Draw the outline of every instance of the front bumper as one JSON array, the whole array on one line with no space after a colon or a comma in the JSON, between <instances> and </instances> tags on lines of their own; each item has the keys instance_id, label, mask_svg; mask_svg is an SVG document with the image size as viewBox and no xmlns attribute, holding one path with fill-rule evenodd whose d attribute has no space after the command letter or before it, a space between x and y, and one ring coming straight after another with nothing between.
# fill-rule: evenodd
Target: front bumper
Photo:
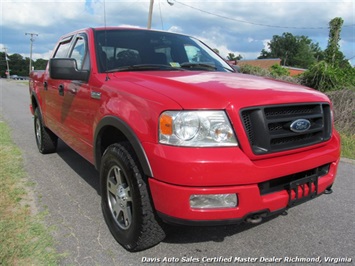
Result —
<instances>
[{"instance_id":1,"label":"front bumper","mask_svg":"<svg viewBox=\"0 0 355 266\"><path fill-rule=\"evenodd\" d=\"M235 224L245 221L249 218L257 216L267 216L281 213L292 206L289 205L290 199L289 191L285 189L263 195L261 193L259 184L222 187L185 187L168 184L152 179L148 179L153 197L155 207L162 219L168 222L176 224L201 225ZM197 194L228 194L233 193L237 194L238 200L238 206L234 208L214 209L192 209L189 203L190 195ZM331 187L334 181L338 162L335 162L329 165L329 170L327 174L319 177L318 182L317 196L323 194L327 189ZM303 192L300 188L298 197L302 199ZM296 197L293 191L291 198L293 201ZM308 196L308 187L306 193Z\"/></svg>"},{"instance_id":2,"label":"front bumper","mask_svg":"<svg viewBox=\"0 0 355 266\"><path fill-rule=\"evenodd\" d=\"M317 178L317 187L316 196L320 195L333 185L335 178L339 161L340 145L339 137L336 133L327 144L297 153L258 161L249 161L238 148L238 154L231 152L219 153L220 149L207 152L203 149L182 149L186 156L169 153L177 147L162 147L163 150L153 149L154 153L160 157L158 160L153 160L152 168L154 173L158 173L153 178L149 178L149 184L155 208L163 220L173 223L182 224L233 224L241 222L250 217L257 215L266 216L279 213L291 207L290 202L295 199L295 190L290 194L291 189L286 189L294 177L301 179L303 174L307 177L310 171L316 171L322 169ZM231 208L209 209L194 209L190 207L190 196L194 194L232 194L237 194L238 200L238 206ZM265 190L261 187L269 182L284 179L280 184ZM301 198L309 193L308 187L298 189L298 197ZM154 162L160 162L156 166ZM200 160L205 157L205 161Z\"/></svg>"}]
</instances>

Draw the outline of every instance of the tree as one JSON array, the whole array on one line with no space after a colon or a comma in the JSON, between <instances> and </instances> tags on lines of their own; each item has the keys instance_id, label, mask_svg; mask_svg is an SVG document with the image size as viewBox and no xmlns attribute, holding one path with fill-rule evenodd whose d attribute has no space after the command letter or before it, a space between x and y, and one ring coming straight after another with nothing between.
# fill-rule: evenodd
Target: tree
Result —
<instances>
[{"instance_id":1,"label":"tree","mask_svg":"<svg viewBox=\"0 0 355 266\"><path fill-rule=\"evenodd\" d=\"M342 18L334 18L329 23L329 34L328 45L324 53L324 60L314 65L302 75L301 81L304 85L312 87L321 91L340 90L338 89L350 88L355 89L355 70L345 58L343 54L339 49L340 33L343 22Z\"/></svg>"},{"instance_id":2,"label":"tree","mask_svg":"<svg viewBox=\"0 0 355 266\"><path fill-rule=\"evenodd\" d=\"M11 70L11 74L14 75L24 76L28 76L28 65L29 65L23 57L22 55L15 53L16 54L8 55L10 68Z\"/></svg>"},{"instance_id":3,"label":"tree","mask_svg":"<svg viewBox=\"0 0 355 266\"><path fill-rule=\"evenodd\" d=\"M329 36L328 43L327 47L325 51L325 61L333 66L342 66L346 65L345 58L344 54L339 50L339 47L341 28L344 22L342 18L338 17L336 17L329 22Z\"/></svg>"},{"instance_id":4,"label":"tree","mask_svg":"<svg viewBox=\"0 0 355 266\"><path fill-rule=\"evenodd\" d=\"M227 59L227 60L234 61L241 60L243 58L240 54L237 56L235 56L235 54L230 52L229 54L228 52Z\"/></svg>"},{"instance_id":5,"label":"tree","mask_svg":"<svg viewBox=\"0 0 355 266\"><path fill-rule=\"evenodd\" d=\"M9 67L11 71L11 75L26 76L30 75L29 74L29 66L30 58L26 57L24 59L22 55L15 53L16 54L8 55L9 63ZM34 66L34 69L40 70L44 70L47 66L48 60L42 59L37 59L36 61L32 61L32 66ZM7 68L5 58L5 53L1 52L0 53L0 76L2 77L6 77L5 73Z\"/></svg>"},{"instance_id":6,"label":"tree","mask_svg":"<svg viewBox=\"0 0 355 266\"><path fill-rule=\"evenodd\" d=\"M5 53L4 52L0 52L0 76L2 77L6 77L6 74L5 73L7 69L6 61L5 57Z\"/></svg>"},{"instance_id":7,"label":"tree","mask_svg":"<svg viewBox=\"0 0 355 266\"><path fill-rule=\"evenodd\" d=\"M218 54L220 54L219 50L216 48L214 48L213 51Z\"/></svg>"},{"instance_id":8,"label":"tree","mask_svg":"<svg viewBox=\"0 0 355 266\"><path fill-rule=\"evenodd\" d=\"M258 59L269 58L281 58L281 65L304 68L308 68L318 60L322 53L321 49L319 47L318 43L313 43L308 37L304 36L295 36L290 33L283 33L282 36L274 35L272 39L268 44L270 52L264 49L262 50Z\"/></svg>"},{"instance_id":9,"label":"tree","mask_svg":"<svg viewBox=\"0 0 355 266\"><path fill-rule=\"evenodd\" d=\"M47 67L48 60L42 59L38 59L31 65L33 65L35 70L42 70L46 69L46 65Z\"/></svg>"}]
</instances>

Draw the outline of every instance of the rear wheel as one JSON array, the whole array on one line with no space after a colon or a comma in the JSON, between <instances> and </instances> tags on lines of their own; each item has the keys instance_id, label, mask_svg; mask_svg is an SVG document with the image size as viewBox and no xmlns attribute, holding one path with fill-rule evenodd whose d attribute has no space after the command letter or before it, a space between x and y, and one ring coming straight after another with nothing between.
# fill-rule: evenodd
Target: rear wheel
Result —
<instances>
[{"instance_id":1,"label":"rear wheel","mask_svg":"<svg viewBox=\"0 0 355 266\"><path fill-rule=\"evenodd\" d=\"M40 153L44 154L51 153L55 152L57 147L58 137L52 132L44 126L42 117L39 109L37 107L34 114L34 128L37 146Z\"/></svg>"},{"instance_id":2,"label":"rear wheel","mask_svg":"<svg viewBox=\"0 0 355 266\"><path fill-rule=\"evenodd\" d=\"M137 251L146 249L157 244L165 238L165 233L157 219L151 203L147 181L132 150L128 144L113 144L107 148L102 158L102 164L100 172L101 184L102 210L107 224L112 234L119 243L125 248L130 251Z\"/></svg>"}]
</instances>

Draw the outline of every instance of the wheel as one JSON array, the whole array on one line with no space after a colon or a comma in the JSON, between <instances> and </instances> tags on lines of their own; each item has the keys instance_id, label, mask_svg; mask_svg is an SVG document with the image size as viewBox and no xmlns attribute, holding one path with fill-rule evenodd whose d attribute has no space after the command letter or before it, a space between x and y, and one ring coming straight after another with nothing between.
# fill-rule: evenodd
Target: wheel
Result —
<instances>
[{"instance_id":1,"label":"wheel","mask_svg":"<svg viewBox=\"0 0 355 266\"><path fill-rule=\"evenodd\" d=\"M40 153L45 154L51 153L55 152L57 147L58 137L43 125L43 122L41 114L39 110L39 108L36 108L34 115L34 128L37 146Z\"/></svg>"},{"instance_id":2,"label":"wheel","mask_svg":"<svg viewBox=\"0 0 355 266\"><path fill-rule=\"evenodd\" d=\"M165 238L165 233L160 224L152 207L147 181L132 150L128 144L113 144L107 148L102 158L102 165L100 170L101 184L102 209L105 220L113 236L123 247L129 251L140 251L151 247L157 244Z\"/></svg>"}]
</instances>

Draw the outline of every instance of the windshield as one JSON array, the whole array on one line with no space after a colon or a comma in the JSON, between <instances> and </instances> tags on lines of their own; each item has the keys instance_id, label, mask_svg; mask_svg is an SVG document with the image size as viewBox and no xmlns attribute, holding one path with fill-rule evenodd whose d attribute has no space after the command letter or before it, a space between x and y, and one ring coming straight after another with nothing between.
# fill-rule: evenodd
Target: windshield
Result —
<instances>
[{"instance_id":1,"label":"windshield","mask_svg":"<svg viewBox=\"0 0 355 266\"><path fill-rule=\"evenodd\" d=\"M195 70L212 71L235 72L232 68L210 48L198 40L194 38L187 36L166 32L131 29L113 30L110 29L106 30L100 30L95 32L96 52L98 59L98 68L100 72L129 71L156 70Z\"/></svg>"}]
</instances>

